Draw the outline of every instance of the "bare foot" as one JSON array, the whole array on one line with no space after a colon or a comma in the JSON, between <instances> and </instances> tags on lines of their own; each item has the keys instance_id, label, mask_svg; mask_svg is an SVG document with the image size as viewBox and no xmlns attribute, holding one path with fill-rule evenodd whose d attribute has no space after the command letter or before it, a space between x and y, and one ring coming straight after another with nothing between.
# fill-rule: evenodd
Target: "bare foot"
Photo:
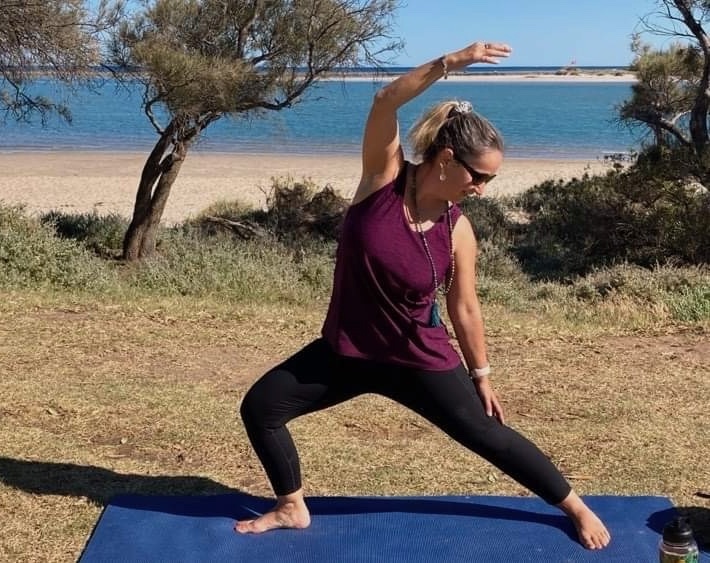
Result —
<instances>
[{"instance_id":1,"label":"bare foot","mask_svg":"<svg viewBox=\"0 0 710 563\"><path fill-rule=\"evenodd\" d=\"M302 498L301 499L284 501L279 500L273 510L266 513L254 519L240 521L236 523L234 529L240 533L262 533L270 530L282 528L300 529L307 528L310 524L310 515Z\"/></svg>"},{"instance_id":2,"label":"bare foot","mask_svg":"<svg viewBox=\"0 0 710 563\"><path fill-rule=\"evenodd\" d=\"M602 522L584 503L574 492L571 492L565 500L558 506L572 519L578 534L580 541L585 548L593 550L598 549L602 549L610 543L611 539L610 533Z\"/></svg>"}]
</instances>

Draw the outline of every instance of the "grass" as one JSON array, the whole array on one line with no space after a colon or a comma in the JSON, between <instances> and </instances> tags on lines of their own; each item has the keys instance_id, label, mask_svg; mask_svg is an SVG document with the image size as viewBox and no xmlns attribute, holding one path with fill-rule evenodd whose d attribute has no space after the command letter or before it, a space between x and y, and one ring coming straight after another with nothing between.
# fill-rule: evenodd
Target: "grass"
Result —
<instances>
[{"instance_id":1,"label":"grass","mask_svg":"<svg viewBox=\"0 0 710 563\"><path fill-rule=\"evenodd\" d=\"M149 494L204 493L238 490L261 496L270 493L264 474L250 448L237 414L238 403L252 381L270 366L315 336L322 320L325 305L257 305L177 296L145 299L103 298L77 293L20 290L0 293L0 388L4 431L0 440L0 498L6 531L0 540L0 560L63 561L77 558L103 506L115 494L132 491ZM490 352L495 368L495 381L511 424L534 440L559 465L581 494L667 494L678 506L692 508L699 540L710 540L707 494L710 472L706 459L710 428L705 412L710 388L708 326L701 323L629 323L617 309L604 326L551 308L516 312L495 303L486 305ZM301 452L305 483L309 494L525 494L524 490L485 462L462 449L423 420L380 397L365 397L295 421L290 425Z\"/></svg>"}]
</instances>

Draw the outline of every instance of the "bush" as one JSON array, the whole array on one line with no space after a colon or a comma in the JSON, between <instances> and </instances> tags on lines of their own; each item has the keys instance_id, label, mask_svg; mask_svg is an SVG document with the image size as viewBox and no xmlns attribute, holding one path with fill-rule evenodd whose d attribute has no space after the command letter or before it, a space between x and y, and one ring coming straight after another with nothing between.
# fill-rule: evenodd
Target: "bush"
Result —
<instances>
[{"instance_id":1,"label":"bush","mask_svg":"<svg viewBox=\"0 0 710 563\"><path fill-rule=\"evenodd\" d=\"M101 216L95 212L80 214L69 214L53 211L41 216L41 222L52 227L60 237L71 239L82 242L87 248L99 256L106 257L115 257L121 254L122 250L123 239L129 222L118 214L112 214Z\"/></svg>"},{"instance_id":2,"label":"bush","mask_svg":"<svg viewBox=\"0 0 710 563\"><path fill-rule=\"evenodd\" d=\"M520 205L530 216L530 222L517 238L513 249L526 270L536 277L550 279L562 279L585 274L596 268L622 263L636 264L647 268L669 262L680 264L700 264L710 262L710 195L705 191L695 189L685 181L654 176L644 167L622 171L611 171L605 176L584 177L567 182L559 181L544 182L516 198L515 204Z\"/></svg>"},{"instance_id":3,"label":"bush","mask_svg":"<svg viewBox=\"0 0 710 563\"><path fill-rule=\"evenodd\" d=\"M507 248L512 241L518 225L507 218L511 215L510 200L494 198L465 198L460 205L462 211L469 219L479 241L487 241L499 247Z\"/></svg>"},{"instance_id":4,"label":"bush","mask_svg":"<svg viewBox=\"0 0 710 563\"><path fill-rule=\"evenodd\" d=\"M710 319L710 269L704 266L694 267L681 267L669 266L657 267L650 271L634 265L625 264L609 268L597 270L584 277L578 278L570 286L571 295L581 301L596 303L604 301L624 299L647 308L660 306L669 312L672 318L681 322L695 322Z\"/></svg>"},{"instance_id":5,"label":"bush","mask_svg":"<svg viewBox=\"0 0 710 563\"><path fill-rule=\"evenodd\" d=\"M126 281L135 289L166 295L175 294L194 296L221 295L235 301L255 301L267 303L308 301L328 291L332 272L332 261L325 251L304 256L287 248L276 240L264 245L263 240L243 241L230 236L207 237L197 228L185 225L163 232L162 243L156 256L151 260L128 266L125 271Z\"/></svg>"},{"instance_id":6,"label":"bush","mask_svg":"<svg viewBox=\"0 0 710 563\"><path fill-rule=\"evenodd\" d=\"M86 290L97 290L105 288L112 275L108 266L74 241L57 238L52 228L38 220L27 217L22 207L0 207L0 277L0 284L9 287L53 287Z\"/></svg>"},{"instance_id":7,"label":"bush","mask_svg":"<svg viewBox=\"0 0 710 563\"><path fill-rule=\"evenodd\" d=\"M223 202L218 206L201 213L194 222L202 232L212 235L228 232L244 239L269 236L293 248L310 248L313 243L329 242L337 240L339 228L348 205L348 201L335 192L332 187L326 186L321 190L310 180L295 182L289 179L273 179L272 189L267 199L266 210L255 210L244 206L238 202Z\"/></svg>"}]
</instances>

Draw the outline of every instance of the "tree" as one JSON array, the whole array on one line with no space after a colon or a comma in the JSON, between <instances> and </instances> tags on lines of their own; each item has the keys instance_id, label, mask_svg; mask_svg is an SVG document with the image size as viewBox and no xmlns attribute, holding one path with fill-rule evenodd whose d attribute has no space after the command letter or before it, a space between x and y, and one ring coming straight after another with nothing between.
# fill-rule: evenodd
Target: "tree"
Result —
<instances>
[{"instance_id":1,"label":"tree","mask_svg":"<svg viewBox=\"0 0 710 563\"><path fill-rule=\"evenodd\" d=\"M251 115L288 108L320 77L338 67L360 63L381 64L381 57L399 48L400 44L389 37L392 15L397 6L395 0L156 0L120 29L113 41L114 61L126 69L136 69L127 76L142 83L144 90L143 109L159 137L145 163L138 187L132 219L124 239L123 257L130 261L148 257L155 252L157 230L172 186L191 146L208 126L226 115ZM157 107L165 110L167 124L161 124L156 114Z\"/></svg>"},{"instance_id":2,"label":"tree","mask_svg":"<svg viewBox=\"0 0 710 563\"><path fill-rule=\"evenodd\" d=\"M636 57L632 65L638 76L638 83L632 87L632 97L619 107L620 121L632 124L641 122L650 128L658 145L678 144L691 148L701 163L706 163L710 149L710 138L708 132L708 111L710 107L710 38L703 27L710 19L710 0L657 0L659 11L644 18L642 24L647 32L681 39L682 43L675 43L667 50L655 50L643 44L636 35L632 47ZM655 16L665 24L652 23L651 16Z\"/></svg>"},{"instance_id":3,"label":"tree","mask_svg":"<svg viewBox=\"0 0 710 563\"><path fill-rule=\"evenodd\" d=\"M637 82L632 85L632 98L623 102L619 109L620 120L631 126L641 124L648 127L652 132L656 146L666 147L678 144L683 146L692 147L692 140L683 119L689 115L692 110L698 86L700 57L695 48L674 43L668 50L655 50L635 38L632 48L637 57L630 67L636 72Z\"/></svg>"},{"instance_id":4,"label":"tree","mask_svg":"<svg viewBox=\"0 0 710 563\"><path fill-rule=\"evenodd\" d=\"M56 112L68 120L71 116L67 107L46 97L30 93L27 88L39 76L50 76L69 84L90 76L93 65L100 61L100 47L97 35L120 14L120 4L111 5L105 0L100 3L95 13L91 14L86 8L84 0L0 0L0 110L5 116L20 120L28 120L38 113L44 122L51 112Z\"/></svg>"}]
</instances>

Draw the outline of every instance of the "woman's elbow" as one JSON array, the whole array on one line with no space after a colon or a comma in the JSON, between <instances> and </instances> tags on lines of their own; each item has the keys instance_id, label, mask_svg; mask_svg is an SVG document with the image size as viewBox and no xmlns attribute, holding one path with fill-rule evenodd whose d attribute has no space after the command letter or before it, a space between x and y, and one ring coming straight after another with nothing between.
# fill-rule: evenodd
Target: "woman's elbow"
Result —
<instances>
[{"instance_id":1,"label":"woman's elbow","mask_svg":"<svg viewBox=\"0 0 710 563\"><path fill-rule=\"evenodd\" d=\"M373 107L393 108L396 109L397 107L396 96L391 84L388 84L378 90L375 94L373 100Z\"/></svg>"}]
</instances>

